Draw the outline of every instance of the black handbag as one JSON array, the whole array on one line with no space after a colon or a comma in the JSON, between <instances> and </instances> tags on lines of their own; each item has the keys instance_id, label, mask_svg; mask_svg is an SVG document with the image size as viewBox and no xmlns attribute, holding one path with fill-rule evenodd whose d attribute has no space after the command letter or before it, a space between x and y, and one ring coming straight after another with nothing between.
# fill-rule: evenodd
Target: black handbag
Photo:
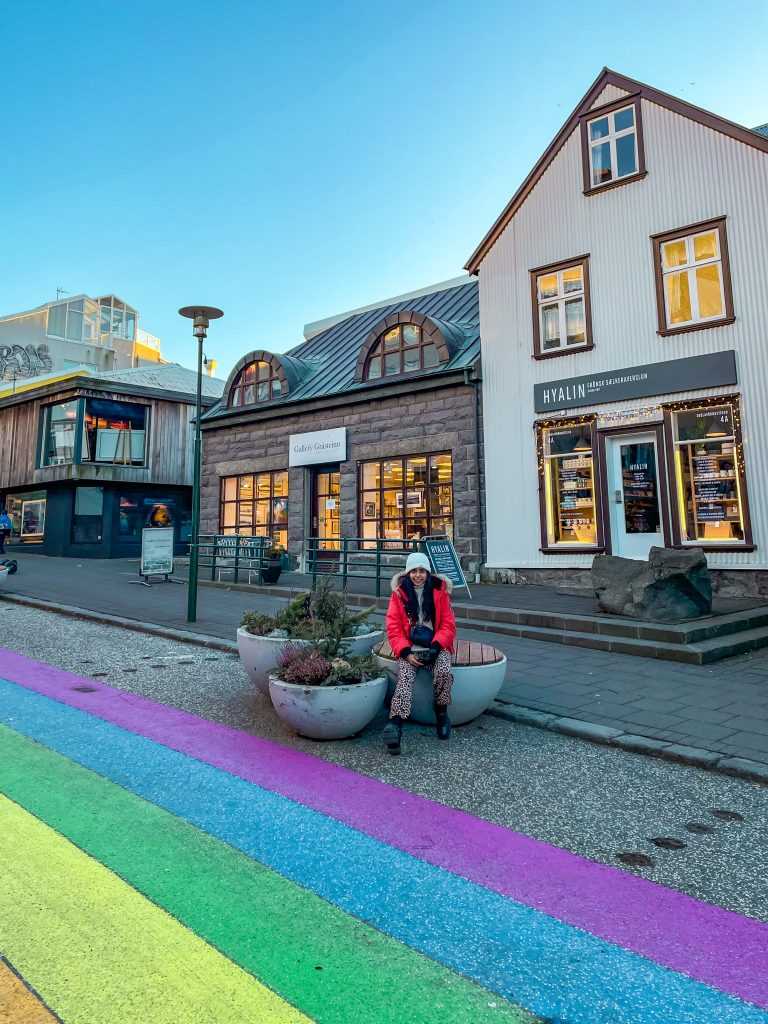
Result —
<instances>
[{"instance_id":1,"label":"black handbag","mask_svg":"<svg viewBox=\"0 0 768 1024\"><path fill-rule=\"evenodd\" d=\"M410 639L412 644L419 647L429 648L434 640L434 630L422 624L411 626L410 635Z\"/></svg>"}]
</instances>

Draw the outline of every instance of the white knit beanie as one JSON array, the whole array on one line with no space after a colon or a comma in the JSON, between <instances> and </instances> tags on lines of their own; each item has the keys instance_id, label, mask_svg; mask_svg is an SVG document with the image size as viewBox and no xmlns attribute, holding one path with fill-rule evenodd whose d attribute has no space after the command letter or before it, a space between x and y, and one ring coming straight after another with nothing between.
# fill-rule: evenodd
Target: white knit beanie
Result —
<instances>
[{"instance_id":1,"label":"white knit beanie","mask_svg":"<svg viewBox=\"0 0 768 1024\"><path fill-rule=\"evenodd\" d=\"M431 572L431 566L429 560L425 554L418 552L413 552L408 556L405 568L406 573L408 573L415 569L420 568L424 569L428 572Z\"/></svg>"}]
</instances>

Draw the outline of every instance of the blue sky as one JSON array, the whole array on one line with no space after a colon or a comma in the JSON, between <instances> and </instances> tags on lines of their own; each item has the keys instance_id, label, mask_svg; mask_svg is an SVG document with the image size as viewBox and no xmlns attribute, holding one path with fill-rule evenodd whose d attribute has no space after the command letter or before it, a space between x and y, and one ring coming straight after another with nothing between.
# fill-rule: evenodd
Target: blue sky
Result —
<instances>
[{"instance_id":1,"label":"blue sky","mask_svg":"<svg viewBox=\"0 0 768 1024\"><path fill-rule=\"evenodd\" d=\"M751 127L768 121L768 4L763 0L724 4L656 2L528 5L514 2L265 3L134 0L130 3L35 0L1 7L3 111L2 196L0 203L0 314L26 309L55 297L57 287L94 294L114 292L139 309L144 327L162 336L165 357L194 365L190 327L175 314L179 306L197 301L220 306L226 317L212 326L207 349L224 377L241 354L254 348L282 351L300 341L303 323L457 275L477 243L604 64Z\"/></svg>"}]
</instances>

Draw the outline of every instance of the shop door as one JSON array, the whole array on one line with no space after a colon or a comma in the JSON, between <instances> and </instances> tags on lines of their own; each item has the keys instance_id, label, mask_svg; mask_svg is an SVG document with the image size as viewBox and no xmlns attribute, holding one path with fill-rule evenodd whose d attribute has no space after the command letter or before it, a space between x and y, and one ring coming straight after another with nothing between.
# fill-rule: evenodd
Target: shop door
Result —
<instances>
[{"instance_id":1,"label":"shop door","mask_svg":"<svg viewBox=\"0 0 768 1024\"><path fill-rule=\"evenodd\" d=\"M311 534L317 541L315 546L317 553L318 569L322 570L322 565L326 563L329 569L334 569L339 557L341 532L340 469L337 465L315 467L312 471L312 517Z\"/></svg>"},{"instance_id":2,"label":"shop door","mask_svg":"<svg viewBox=\"0 0 768 1024\"><path fill-rule=\"evenodd\" d=\"M607 454L611 540L612 554L624 557L646 559L652 546L664 546L658 478L657 438L655 434L628 435L606 438Z\"/></svg>"}]
</instances>

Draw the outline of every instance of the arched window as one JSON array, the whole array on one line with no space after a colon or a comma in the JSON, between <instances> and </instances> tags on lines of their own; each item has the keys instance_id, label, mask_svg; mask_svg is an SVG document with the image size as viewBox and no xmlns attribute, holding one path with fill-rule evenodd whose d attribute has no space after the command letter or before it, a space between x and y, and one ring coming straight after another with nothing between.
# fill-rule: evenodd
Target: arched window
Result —
<instances>
[{"instance_id":1,"label":"arched window","mask_svg":"<svg viewBox=\"0 0 768 1024\"><path fill-rule=\"evenodd\" d=\"M422 328L414 324L399 324L384 332L370 349L365 366L364 379L371 380L383 377L399 375L437 366L441 361L436 345L430 341L425 341Z\"/></svg>"},{"instance_id":2,"label":"arched window","mask_svg":"<svg viewBox=\"0 0 768 1024\"><path fill-rule=\"evenodd\" d=\"M244 366L237 376L231 388L229 403L231 407L236 407L269 401L282 395L283 386L271 363L259 359Z\"/></svg>"}]
</instances>

